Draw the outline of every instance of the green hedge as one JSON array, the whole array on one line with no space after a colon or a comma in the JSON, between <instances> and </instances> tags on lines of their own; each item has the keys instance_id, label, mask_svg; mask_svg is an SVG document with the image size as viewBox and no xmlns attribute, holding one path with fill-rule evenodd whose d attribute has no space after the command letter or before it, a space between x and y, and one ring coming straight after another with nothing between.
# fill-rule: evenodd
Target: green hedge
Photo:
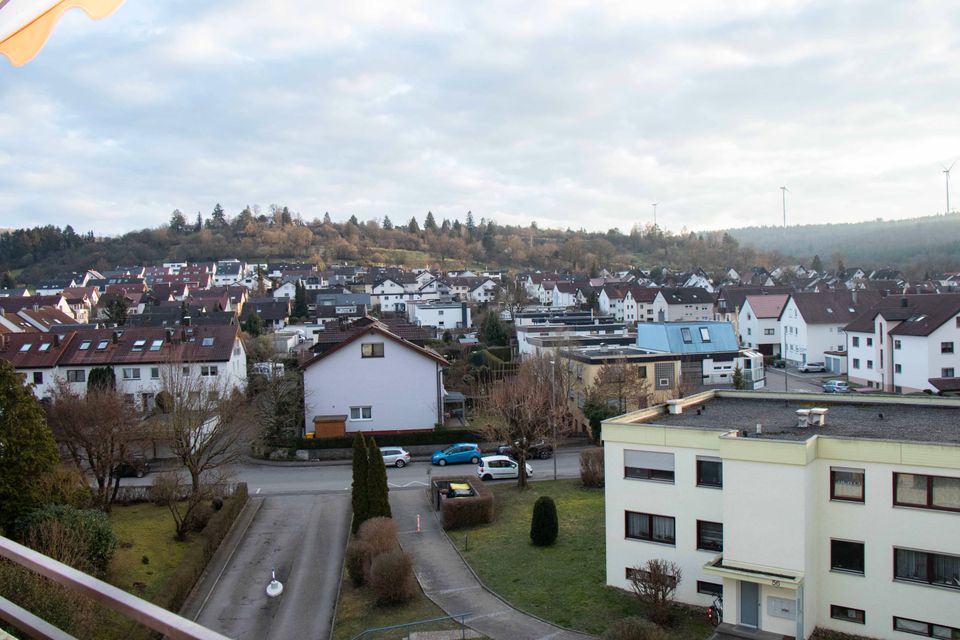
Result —
<instances>
[{"instance_id":1,"label":"green hedge","mask_svg":"<svg viewBox=\"0 0 960 640\"><path fill-rule=\"evenodd\" d=\"M457 429L444 429L440 430L380 435L373 435L379 444L386 443L392 446L441 445L464 441L465 442L478 442L482 440L482 435L469 430ZM275 443L274 446L298 449L347 449L352 447L353 441L353 436L331 438L311 439L299 439L290 444Z\"/></svg>"},{"instance_id":2,"label":"green hedge","mask_svg":"<svg viewBox=\"0 0 960 640\"><path fill-rule=\"evenodd\" d=\"M499 359L503 363L511 362L512 353L511 348L506 346L492 346L485 349L489 354L495 358Z\"/></svg>"}]
</instances>

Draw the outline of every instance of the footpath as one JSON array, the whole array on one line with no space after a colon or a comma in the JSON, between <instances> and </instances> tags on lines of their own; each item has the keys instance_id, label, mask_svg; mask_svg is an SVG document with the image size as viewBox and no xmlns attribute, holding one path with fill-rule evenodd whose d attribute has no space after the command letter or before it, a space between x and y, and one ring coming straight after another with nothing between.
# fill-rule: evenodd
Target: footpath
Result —
<instances>
[{"instance_id":1,"label":"footpath","mask_svg":"<svg viewBox=\"0 0 960 640\"><path fill-rule=\"evenodd\" d=\"M418 580L426 595L449 615L467 614L466 625L492 640L589 640L592 636L559 627L515 608L486 587L463 559L443 530L436 514L431 508L424 491L390 491L390 501L393 517L400 529L400 544L413 558ZM421 514L421 532L416 531L416 515Z\"/></svg>"}]
</instances>

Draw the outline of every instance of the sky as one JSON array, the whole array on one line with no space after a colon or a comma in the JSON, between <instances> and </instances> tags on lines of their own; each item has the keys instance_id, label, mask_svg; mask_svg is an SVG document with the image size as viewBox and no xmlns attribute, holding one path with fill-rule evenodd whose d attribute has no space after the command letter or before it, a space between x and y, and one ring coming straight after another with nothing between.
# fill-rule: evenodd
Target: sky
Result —
<instances>
[{"instance_id":1,"label":"sky","mask_svg":"<svg viewBox=\"0 0 960 640\"><path fill-rule=\"evenodd\" d=\"M782 223L781 186L785 186L788 224L904 218L945 212L944 168L960 157L960 35L960 5L955 2L764 1L578 2L563 0L448 2L273 0L128 0L103 21L92 21L79 10L68 11L39 55L21 69L0 61L0 228L52 224L109 234L164 224L176 207L189 216L208 215L217 201L233 216L246 205L285 205L308 220L330 213L334 220L425 217L465 219L466 212L498 222L603 231L651 222L656 201L658 224L670 230L702 230Z\"/></svg>"}]
</instances>

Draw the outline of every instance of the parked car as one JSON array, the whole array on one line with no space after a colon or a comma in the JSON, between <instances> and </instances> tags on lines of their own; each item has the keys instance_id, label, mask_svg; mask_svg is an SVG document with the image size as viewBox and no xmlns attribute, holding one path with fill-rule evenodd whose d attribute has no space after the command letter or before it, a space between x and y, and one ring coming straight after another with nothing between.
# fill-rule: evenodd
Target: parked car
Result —
<instances>
[{"instance_id":1,"label":"parked car","mask_svg":"<svg viewBox=\"0 0 960 640\"><path fill-rule=\"evenodd\" d=\"M475 443L456 443L444 450L433 453L431 459L432 464L442 466L447 464L464 463L478 464L481 458L481 451L479 445Z\"/></svg>"},{"instance_id":2,"label":"parked car","mask_svg":"<svg viewBox=\"0 0 960 640\"><path fill-rule=\"evenodd\" d=\"M549 459L553 454L553 445L542 440L533 444L528 447L528 458ZM515 444L505 443L498 446L497 451L498 454L508 456L516 460L515 449Z\"/></svg>"},{"instance_id":3,"label":"parked car","mask_svg":"<svg viewBox=\"0 0 960 640\"><path fill-rule=\"evenodd\" d=\"M120 477L132 477L143 478L150 470L150 465L145 456L132 456L129 460L123 461L117 464L114 469L114 474Z\"/></svg>"},{"instance_id":4,"label":"parked car","mask_svg":"<svg viewBox=\"0 0 960 640\"><path fill-rule=\"evenodd\" d=\"M506 455L494 455L480 459L477 469L477 476L482 480L518 478L519 474L519 464ZM525 464L527 478L533 476L533 469L529 464Z\"/></svg>"},{"instance_id":5,"label":"parked car","mask_svg":"<svg viewBox=\"0 0 960 640\"><path fill-rule=\"evenodd\" d=\"M385 466L394 466L401 469L411 462L411 457L410 453L400 447L385 447L380 449L381 454L383 458Z\"/></svg>"},{"instance_id":6,"label":"parked car","mask_svg":"<svg viewBox=\"0 0 960 640\"><path fill-rule=\"evenodd\" d=\"M851 389L847 382L839 380L829 380L822 385L823 391L826 393L850 393Z\"/></svg>"},{"instance_id":7,"label":"parked car","mask_svg":"<svg viewBox=\"0 0 960 640\"><path fill-rule=\"evenodd\" d=\"M774 368L783 369L786 367L786 361L783 359L775 359L772 363L772 367Z\"/></svg>"},{"instance_id":8,"label":"parked car","mask_svg":"<svg viewBox=\"0 0 960 640\"><path fill-rule=\"evenodd\" d=\"M803 372L826 372L825 362L807 362L802 364L798 367L798 371Z\"/></svg>"}]
</instances>

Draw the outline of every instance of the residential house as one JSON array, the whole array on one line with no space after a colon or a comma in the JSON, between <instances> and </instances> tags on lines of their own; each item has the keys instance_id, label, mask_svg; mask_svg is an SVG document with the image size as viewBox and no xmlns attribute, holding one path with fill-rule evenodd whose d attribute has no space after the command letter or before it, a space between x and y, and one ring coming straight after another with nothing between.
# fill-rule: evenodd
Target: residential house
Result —
<instances>
[{"instance_id":1,"label":"residential house","mask_svg":"<svg viewBox=\"0 0 960 640\"><path fill-rule=\"evenodd\" d=\"M960 294L928 294L924 295L890 296L881 299L845 326L847 358L847 370L850 381L867 387L895 393L936 392L946 389L957 378L960 371Z\"/></svg>"},{"instance_id":2,"label":"residential house","mask_svg":"<svg viewBox=\"0 0 960 640\"><path fill-rule=\"evenodd\" d=\"M839 290L819 293L793 293L783 308L780 317L781 339L781 357L795 365L811 362L826 362L826 354L836 352L841 353L845 350L846 340L844 329L852 320L879 300L879 295L871 292ZM830 362L837 362L836 357Z\"/></svg>"},{"instance_id":3,"label":"residential house","mask_svg":"<svg viewBox=\"0 0 960 640\"><path fill-rule=\"evenodd\" d=\"M46 296L59 295L65 289L73 287L83 286L84 282L78 282L73 276L65 276L59 278L47 279L38 283L35 291L35 295L40 296Z\"/></svg>"},{"instance_id":4,"label":"residential house","mask_svg":"<svg viewBox=\"0 0 960 640\"><path fill-rule=\"evenodd\" d=\"M11 289L0 289L0 298L13 297L29 297L31 294L28 288L13 288Z\"/></svg>"},{"instance_id":5,"label":"residential house","mask_svg":"<svg viewBox=\"0 0 960 640\"><path fill-rule=\"evenodd\" d=\"M741 349L730 323L711 321L696 322L670 322L638 323L636 344L638 348L654 352L679 354L682 363L681 380L694 389L711 385L732 385L734 373L739 367L746 388L751 390L763 388L765 384L765 373L762 354L751 349Z\"/></svg>"},{"instance_id":6,"label":"residential house","mask_svg":"<svg viewBox=\"0 0 960 640\"><path fill-rule=\"evenodd\" d=\"M654 312L657 322L692 321L711 321L714 317L715 296L707 290L700 287L665 287L661 289L653 305Z\"/></svg>"},{"instance_id":7,"label":"residential house","mask_svg":"<svg viewBox=\"0 0 960 640\"><path fill-rule=\"evenodd\" d=\"M410 322L418 326L435 327L440 334L447 329L458 328L468 328L472 326L471 310L469 305L465 302L414 301L406 305L407 318Z\"/></svg>"},{"instance_id":8,"label":"residential house","mask_svg":"<svg viewBox=\"0 0 960 640\"><path fill-rule=\"evenodd\" d=\"M660 289L636 285L632 285L627 288L623 301L623 320L629 324L640 322L654 322L657 314L656 305Z\"/></svg>"},{"instance_id":9,"label":"residential house","mask_svg":"<svg viewBox=\"0 0 960 640\"><path fill-rule=\"evenodd\" d=\"M543 340L549 338L551 348L584 338L591 337L606 339L626 338L626 324L616 322L611 316L596 316L591 312L561 312L522 312L515 315L517 351L520 356L546 353Z\"/></svg>"},{"instance_id":10,"label":"residential house","mask_svg":"<svg viewBox=\"0 0 960 640\"><path fill-rule=\"evenodd\" d=\"M739 315L747 296L752 295L763 295L792 293L796 290L791 286L756 287L750 286L725 286L720 289L717 296L716 305L715 320L733 323L735 331L739 336L742 332L739 327Z\"/></svg>"},{"instance_id":11,"label":"residential house","mask_svg":"<svg viewBox=\"0 0 960 640\"><path fill-rule=\"evenodd\" d=\"M781 344L780 333L780 315L789 297L789 294L773 294L769 295L748 295L740 311L738 320L740 345L758 351L763 355L772 356L779 356Z\"/></svg>"},{"instance_id":12,"label":"residential house","mask_svg":"<svg viewBox=\"0 0 960 640\"><path fill-rule=\"evenodd\" d=\"M405 289L403 285L392 278L384 278L377 281L371 288L371 302L374 307L379 307L382 312L392 313L395 312L401 312L405 310Z\"/></svg>"},{"instance_id":13,"label":"residential house","mask_svg":"<svg viewBox=\"0 0 960 640\"><path fill-rule=\"evenodd\" d=\"M444 422L443 402L445 393L443 385L443 370L447 365L446 360L434 352L408 341L393 333L382 323L372 322L303 365L304 389L305 431L320 436L340 436L357 432L381 434L431 430Z\"/></svg>"},{"instance_id":14,"label":"residential house","mask_svg":"<svg viewBox=\"0 0 960 640\"><path fill-rule=\"evenodd\" d=\"M571 281L561 281L555 283L551 293L551 306L555 308L574 308L578 306L578 301L577 297L578 289L578 285Z\"/></svg>"},{"instance_id":15,"label":"residential house","mask_svg":"<svg viewBox=\"0 0 960 640\"><path fill-rule=\"evenodd\" d=\"M860 638L960 638L957 603L960 593L960 432L955 427L960 416L960 400L937 399L937 407L922 398L885 398L881 406L869 397L816 394L750 394L713 390L604 421L606 583L629 591L631 575L651 559L674 562L683 573L675 595L679 602L704 608L718 596L723 598L723 621L717 635L809 639L816 628Z\"/></svg>"},{"instance_id":16,"label":"residential house","mask_svg":"<svg viewBox=\"0 0 960 640\"><path fill-rule=\"evenodd\" d=\"M269 330L276 330L281 329L288 323L292 307L292 300L287 298L250 298L240 314L240 321L244 322L250 315L256 314L261 318L264 327Z\"/></svg>"}]
</instances>

